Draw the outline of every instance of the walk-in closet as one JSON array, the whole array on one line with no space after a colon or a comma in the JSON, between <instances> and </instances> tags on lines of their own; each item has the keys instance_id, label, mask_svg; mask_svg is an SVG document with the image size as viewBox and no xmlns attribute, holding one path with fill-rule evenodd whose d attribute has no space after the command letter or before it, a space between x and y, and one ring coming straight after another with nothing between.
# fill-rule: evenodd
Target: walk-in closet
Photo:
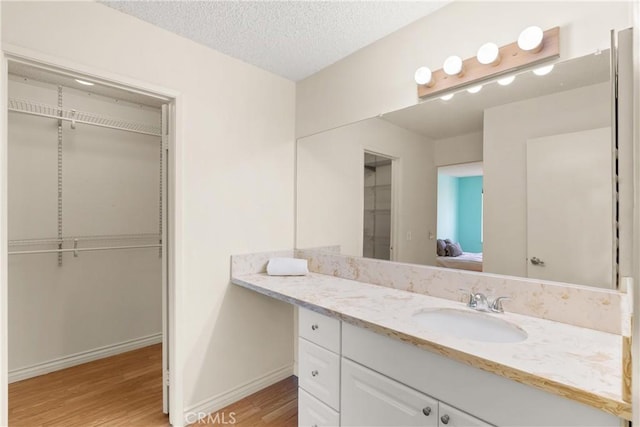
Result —
<instances>
[{"instance_id":1,"label":"walk-in closet","mask_svg":"<svg viewBox=\"0 0 640 427\"><path fill-rule=\"evenodd\" d=\"M34 410L21 407L41 398L39 411L43 419L55 420L57 414L65 412L64 403L46 400L71 388L72 397L77 399L101 386L129 376L148 377L143 395L154 397L160 416L163 404L162 353L165 290L166 248L162 237L166 231L166 142L163 138L163 100L127 90L11 61L9 68L8 97L8 148L9 312L8 331L10 421L20 424L22 414ZM65 389L67 368L105 359L112 358L109 367L87 384L70 383ZM131 373L132 360L121 354L145 348L141 366ZM25 390L33 379L45 376L56 379L32 385L45 390ZM123 384L118 399L127 397L134 390ZM88 410L84 415L88 423L100 415ZM48 383L54 388L47 393Z\"/></svg>"}]
</instances>

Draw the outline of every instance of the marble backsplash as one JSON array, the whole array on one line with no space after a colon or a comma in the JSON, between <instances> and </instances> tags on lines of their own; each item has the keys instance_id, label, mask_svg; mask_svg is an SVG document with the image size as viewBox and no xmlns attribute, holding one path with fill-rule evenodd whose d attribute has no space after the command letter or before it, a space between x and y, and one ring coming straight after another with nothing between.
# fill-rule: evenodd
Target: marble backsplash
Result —
<instances>
[{"instance_id":1,"label":"marble backsplash","mask_svg":"<svg viewBox=\"0 0 640 427\"><path fill-rule=\"evenodd\" d=\"M231 255L231 277L260 273L265 273L267 264L270 259L276 257L289 257L304 258L296 256L296 250L281 250L279 251L270 251L255 253L235 255ZM306 251L322 253L333 253L339 255L341 249L339 245L333 246L326 246L306 249Z\"/></svg>"},{"instance_id":2,"label":"marble backsplash","mask_svg":"<svg viewBox=\"0 0 640 427\"><path fill-rule=\"evenodd\" d=\"M231 277L260 273L266 272L266 267L269 259L276 257L294 257L294 250L284 250L280 251L274 251L237 255L231 255Z\"/></svg>"},{"instance_id":3,"label":"marble backsplash","mask_svg":"<svg viewBox=\"0 0 640 427\"><path fill-rule=\"evenodd\" d=\"M309 260L309 271L393 288L466 303L471 292L482 292L491 297L504 296L511 299L504 301L505 311L546 319L605 332L629 335L629 326L630 308L627 294L613 290L562 283L468 271L393 262L357 257L341 255L334 250L305 249L295 251L295 257Z\"/></svg>"}]
</instances>

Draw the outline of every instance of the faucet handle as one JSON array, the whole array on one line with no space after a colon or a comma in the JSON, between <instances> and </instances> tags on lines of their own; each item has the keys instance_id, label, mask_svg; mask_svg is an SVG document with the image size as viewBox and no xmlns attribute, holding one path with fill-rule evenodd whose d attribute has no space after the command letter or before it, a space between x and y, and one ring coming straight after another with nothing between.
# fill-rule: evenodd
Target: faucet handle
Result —
<instances>
[{"instance_id":1,"label":"faucet handle","mask_svg":"<svg viewBox=\"0 0 640 427\"><path fill-rule=\"evenodd\" d=\"M499 313L503 313L504 311L502 303L503 300L508 300L511 298L502 296L503 297L498 297L492 302L490 307L493 312Z\"/></svg>"},{"instance_id":2,"label":"faucet handle","mask_svg":"<svg viewBox=\"0 0 640 427\"><path fill-rule=\"evenodd\" d=\"M477 305L477 300L476 302L475 296L473 292L467 289L461 288L458 289L458 290L467 294L468 298L467 307L470 307L475 308Z\"/></svg>"}]
</instances>

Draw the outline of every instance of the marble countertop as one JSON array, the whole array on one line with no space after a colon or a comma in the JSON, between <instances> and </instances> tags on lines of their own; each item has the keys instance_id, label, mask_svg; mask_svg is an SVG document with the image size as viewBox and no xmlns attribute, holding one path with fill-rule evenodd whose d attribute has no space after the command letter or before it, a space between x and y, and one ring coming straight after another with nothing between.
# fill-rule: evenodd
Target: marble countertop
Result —
<instances>
[{"instance_id":1,"label":"marble countertop","mask_svg":"<svg viewBox=\"0 0 640 427\"><path fill-rule=\"evenodd\" d=\"M527 332L528 339L515 343L488 343L469 340L433 331L420 325L411 318L417 312L432 308L451 308L469 310L465 304L415 293L314 273L298 277L274 277L263 273L232 277L233 283L283 301L301 306L412 344L472 366L600 409L626 419L631 419L631 404L622 400L622 336L542 319L510 313L485 315L498 317L518 326Z\"/></svg>"}]
</instances>

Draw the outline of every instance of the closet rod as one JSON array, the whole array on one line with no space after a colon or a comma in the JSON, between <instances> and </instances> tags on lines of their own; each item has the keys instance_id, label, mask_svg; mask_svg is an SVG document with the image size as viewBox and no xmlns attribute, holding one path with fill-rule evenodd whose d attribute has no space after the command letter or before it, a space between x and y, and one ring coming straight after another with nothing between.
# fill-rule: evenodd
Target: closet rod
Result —
<instances>
[{"instance_id":1,"label":"closet rod","mask_svg":"<svg viewBox=\"0 0 640 427\"><path fill-rule=\"evenodd\" d=\"M41 239L29 239L9 240L9 246L18 246L16 245L26 246L52 244L58 244L61 240L62 242L89 241L102 241L125 240L150 240L148 239L156 240L161 239L162 235L155 233L141 233L139 234L105 235L64 236L60 239L54 237Z\"/></svg>"},{"instance_id":2,"label":"closet rod","mask_svg":"<svg viewBox=\"0 0 640 427\"><path fill-rule=\"evenodd\" d=\"M10 107L7 110L19 113L36 116L49 118L57 120L61 120L75 123L79 123L91 125L101 127L113 129L154 136L161 136L161 134L157 133L134 129L99 123L96 123L79 119L75 119L64 117L43 113L31 111L27 111Z\"/></svg>"},{"instance_id":3,"label":"closet rod","mask_svg":"<svg viewBox=\"0 0 640 427\"><path fill-rule=\"evenodd\" d=\"M34 254L55 253L74 252L95 251L112 250L129 249L152 248L159 248L163 245L159 244L153 244L151 245L142 245L126 246L104 247L85 248L81 248L73 249L75 248L61 249L44 250L22 251L18 251L8 252L8 255L19 255Z\"/></svg>"}]
</instances>

